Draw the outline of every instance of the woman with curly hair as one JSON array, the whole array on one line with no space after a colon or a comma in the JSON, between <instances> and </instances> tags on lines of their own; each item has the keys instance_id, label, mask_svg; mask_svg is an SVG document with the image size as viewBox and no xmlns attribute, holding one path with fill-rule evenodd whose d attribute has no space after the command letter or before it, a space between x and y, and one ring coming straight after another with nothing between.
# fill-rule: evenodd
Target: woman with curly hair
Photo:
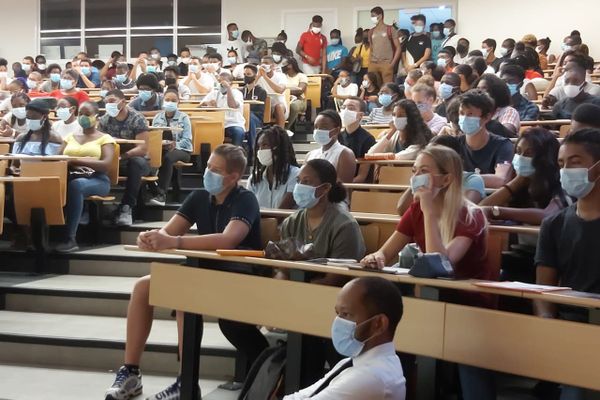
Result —
<instances>
[{"instance_id":1,"label":"woman with curly hair","mask_svg":"<svg viewBox=\"0 0 600 400\"><path fill-rule=\"evenodd\" d=\"M495 113L492 118L502 124L508 131L510 137L516 137L520 129L520 118L517 110L510 106L511 102L511 97L509 89L506 83L496 75L492 74L483 74L475 84L475 87L486 92L491 96L495 103L496 109Z\"/></svg>"},{"instance_id":2,"label":"woman with curly hair","mask_svg":"<svg viewBox=\"0 0 600 400\"><path fill-rule=\"evenodd\" d=\"M426 146L433 136L430 130L425 123L415 103L411 100L404 99L397 103L393 110L394 119L390 123L390 129L382 133L377 143L370 148L369 153L388 153L393 152L399 160L403 159L408 160L415 159L418 153Z\"/></svg>"},{"instance_id":3,"label":"woman with curly hair","mask_svg":"<svg viewBox=\"0 0 600 400\"><path fill-rule=\"evenodd\" d=\"M299 166L296 160L294 149L291 141L286 131L282 127L274 126L260 131L256 140L254 157L255 161L250 178L247 184L247 189L254 193L258 200L260 207L288 209L295 208L293 193L299 171Z\"/></svg>"}]
</instances>

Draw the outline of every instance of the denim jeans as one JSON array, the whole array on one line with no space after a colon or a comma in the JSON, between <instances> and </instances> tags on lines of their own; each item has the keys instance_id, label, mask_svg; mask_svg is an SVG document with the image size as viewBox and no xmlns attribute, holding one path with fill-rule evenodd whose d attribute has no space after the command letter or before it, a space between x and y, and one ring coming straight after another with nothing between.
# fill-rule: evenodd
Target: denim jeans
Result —
<instances>
[{"instance_id":1,"label":"denim jeans","mask_svg":"<svg viewBox=\"0 0 600 400\"><path fill-rule=\"evenodd\" d=\"M263 126L263 122L258 116L251 112L250 115L250 119L248 135L249 154L253 154L257 133L257 129Z\"/></svg>"},{"instance_id":2,"label":"denim jeans","mask_svg":"<svg viewBox=\"0 0 600 400\"><path fill-rule=\"evenodd\" d=\"M75 239L79 223L81 217L85 198L93 195L102 196L106 196L110 191L110 181L107 175L102 173L96 173L88 178L84 177L70 180L68 184L67 195L67 201L65 209L66 218L67 234L68 239Z\"/></svg>"},{"instance_id":3,"label":"denim jeans","mask_svg":"<svg viewBox=\"0 0 600 400\"><path fill-rule=\"evenodd\" d=\"M163 193L167 192L170 186L172 178L173 172L173 167L176 162L181 161L185 162L189 162L190 158L190 153L182 150L174 149L167 152L163 153L162 164L159 170L159 179L158 184L160 189Z\"/></svg>"},{"instance_id":4,"label":"denim jeans","mask_svg":"<svg viewBox=\"0 0 600 400\"><path fill-rule=\"evenodd\" d=\"M232 140L232 144L237 146L241 146L245 135L244 128L237 126L230 126L232 127L225 128L225 136L230 138Z\"/></svg>"},{"instance_id":5,"label":"denim jeans","mask_svg":"<svg viewBox=\"0 0 600 400\"><path fill-rule=\"evenodd\" d=\"M120 167L121 175L125 175L127 178L125 190L121 203L133 207L136 205L137 199L141 185L143 176L147 176L150 172L150 166L147 159L140 157L134 157L120 161Z\"/></svg>"},{"instance_id":6,"label":"denim jeans","mask_svg":"<svg viewBox=\"0 0 600 400\"><path fill-rule=\"evenodd\" d=\"M494 375L492 371L481 368L460 364L459 363L458 368L463 400L496 400L496 391Z\"/></svg>"}]
</instances>

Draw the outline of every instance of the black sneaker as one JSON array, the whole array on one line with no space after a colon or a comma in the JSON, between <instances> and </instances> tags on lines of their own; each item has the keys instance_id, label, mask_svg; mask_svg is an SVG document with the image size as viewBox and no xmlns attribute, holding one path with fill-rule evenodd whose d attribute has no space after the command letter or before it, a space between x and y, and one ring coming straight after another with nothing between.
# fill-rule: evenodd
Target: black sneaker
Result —
<instances>
[{"instance_id":1,"label":"black sneaker","mask_svg":"<svg viewBox=\"0 0 600 400\"><path fill-rule=\"evenodd\" d=\"M75 239L69 239L69 240L56 246L54 250L58 253L68 253L73 252L79 250L78 244L77 243Z\"/></svg>"},{"instance_id":2,"label":"black sneaker","mask_svg":"<svg viewBox=\"0 0 600 400\"><path fill-rule=\"evenodd\" d=\"M118 371L114 383L105 393L105 400L127 400L141 394L143 389L141 372L138 370L137 374L131 372L126 366L122 366Z\"/></svg>"}]
</instances>

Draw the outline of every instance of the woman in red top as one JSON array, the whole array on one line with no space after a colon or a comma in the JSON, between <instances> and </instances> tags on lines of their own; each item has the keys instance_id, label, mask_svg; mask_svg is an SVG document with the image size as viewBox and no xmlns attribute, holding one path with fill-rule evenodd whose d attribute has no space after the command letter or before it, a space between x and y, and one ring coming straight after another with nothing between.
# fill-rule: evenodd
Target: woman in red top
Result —
<instances>
[{"instance_id":1,"label":"woman in red top","mask_svg":"<svg viewBox=\"0 0 600 400\"><path fill-rule=\"evenodd\" d=\"M479 208L464 197L462 187L462 163L458 154L453 150L443 146L429 145L417 156L410 184L414 194L414 202L403 215L394 233L378 251L365 257L362 262L366 267L381 268L395 258L406 244L416 241L422 252L443 254L450 260L454 269L454 274L457 279L470 279L497 280L500 272L491 266L487 254L487 225L485 215ZM444 294L445 299L462 304L494 308L496 297L483 294L463 291Z\"/></svg>"},{"instance_id":2,"label":"woman in red top","mask_svg":"<svg viewBox=\"0 0 600 400\"><path fill-rule=\"evenodd\" d=\"M90 100L87 92L79 90L76 86L79 78L78 72L72 69L67 69L62 72L60 82L60 89L53 90L49 95L57 99L61 99L65 97L71 97L77 100L79 105Z\"/></svg>"},{"instance_id":3,"label":"woman in red top","mask_svg":"<svg viewBox=\"0 0 600 400\"><path fill-rule=\"evenodd\" d=\"M396 257L399 251L409 242L416 242L423 252L443 254L452 262L456 279L474 279L497 280L500 272L489 264L487 254L487 228L486 219L482 211L463 196L462 183L462 163L458 154L452 149L437 145L429 145L418 155L413 168L411 183L415 201L403 215L394 233L378 251L365 257L361 262L365 267L380 268ZM493 372L484 369L460 364L458 368L463 400L496 400L496 392ZM444 300L474 306L491 307L495 306L495 296L461 291L450 293L441 293Z\"/></svg>"}]
</instances>

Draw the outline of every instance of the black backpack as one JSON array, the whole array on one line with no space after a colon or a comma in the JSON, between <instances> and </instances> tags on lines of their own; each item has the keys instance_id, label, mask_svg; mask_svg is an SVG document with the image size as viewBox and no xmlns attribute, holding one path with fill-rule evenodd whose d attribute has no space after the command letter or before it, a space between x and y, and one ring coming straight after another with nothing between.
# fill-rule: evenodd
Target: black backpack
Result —
<instances>
[{"instance_id":1,"label":"black backpack","mask_svg":"<svg viewBox=\"0 0 600 400\"><path fill-rule=\"evenodd\" d=\"M253 364L247 376L238 399L239 400L267 400L280 398L280 392L283 392L283 388L286 359L286 345L283 341L274 346L265 349L259 356Z\"/></svg>"}]
</instances>

